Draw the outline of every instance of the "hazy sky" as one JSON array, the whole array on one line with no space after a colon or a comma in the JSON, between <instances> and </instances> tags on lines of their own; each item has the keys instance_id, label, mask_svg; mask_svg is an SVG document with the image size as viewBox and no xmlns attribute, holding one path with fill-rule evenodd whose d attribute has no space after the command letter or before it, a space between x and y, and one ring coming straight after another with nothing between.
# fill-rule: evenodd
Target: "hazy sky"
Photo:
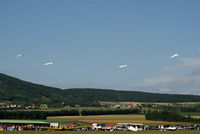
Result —
<instances>
[{"instance_id":1,"label":"hazy sky","mask_svg":"<svg viewBox=\"0 0 200 134\"><path fill-rule=\"evenodd\" d=\"M200 94L200 0L0 0L0 72L16 77L20 79L40 84L57 87L64 89L69 88L100 88L141 91L165 93ZM42 65L46 62L49 63L55 63L46 66ZM172 58L168 58L177 53L179 56ZM119 68L119 65L128 65L124 68ZM15 57L19 54L23 54L25 56Z\"/></svg>"}]
</instances>

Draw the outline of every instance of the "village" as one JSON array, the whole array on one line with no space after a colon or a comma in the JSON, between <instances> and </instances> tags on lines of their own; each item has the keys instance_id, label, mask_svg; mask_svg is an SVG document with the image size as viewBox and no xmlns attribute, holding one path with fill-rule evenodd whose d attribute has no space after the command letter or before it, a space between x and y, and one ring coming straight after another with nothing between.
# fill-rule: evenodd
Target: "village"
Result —
<instances>
[{"instance_id":1,"label":"village","mask_svg":"<svg viewBox=\"0 0 200 134\"><path fill-rule=\"evenodd\" d=\"M9 104L11 105L3 104L5 105L0 105L0 109L41 109L48 108L48 105L46 104L42 104L38 105L34 104L29 105L17 104Z\"/></svg>"}]
</instances>

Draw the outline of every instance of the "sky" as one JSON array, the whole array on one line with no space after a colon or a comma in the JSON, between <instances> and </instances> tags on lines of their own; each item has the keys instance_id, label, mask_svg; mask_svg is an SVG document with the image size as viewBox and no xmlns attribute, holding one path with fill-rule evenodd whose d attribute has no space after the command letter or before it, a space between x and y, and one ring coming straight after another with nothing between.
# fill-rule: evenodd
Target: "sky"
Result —
<instances>
[{"instance_id":1,"label":"sky","mask_svg":"<svg viewBox=\"0 0 200 134\"><path fill-rule=\"evenodd\" d=\"M200 10L200 0L91 0L8 0L0 0L0 72L29 82L66 89L71 88L97 88L123 90L140 91L160 93L179 94L196 94L200 95ZM175 58L170 58L173 54L179 54ZM119 68L120 64L126 67ZM46 63L52 63L54 64L43 65ZM23 56L16 56L19 54L23 54Z\"/></svg>"}]
</instances>

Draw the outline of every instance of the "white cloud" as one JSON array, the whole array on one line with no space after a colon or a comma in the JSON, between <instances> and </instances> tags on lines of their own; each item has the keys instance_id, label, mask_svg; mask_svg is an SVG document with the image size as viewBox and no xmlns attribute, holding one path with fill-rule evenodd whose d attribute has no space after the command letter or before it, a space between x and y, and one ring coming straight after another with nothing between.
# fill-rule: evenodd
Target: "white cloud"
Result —
<instances>
[{"instance_id":1,"label":"white cloud","mask_svg":"<svg viewBox=\"0 0 200 134\"><path fill-rule=\"evenodd\" d=\"M177 93L182 94L187 93L194 94L198 94L200 95L200 70L200 58L177 58L176 62L172 62L172 64L174 63L174 65L164 67L164 72L162 72L162 75L155 77L151 77L145 78L142 82L137 84L135 87L140 89L144 91L150 92L169 93ZM170 71L171 72L166 72L166 71Z\"/></svg>"},{"instance_id":2,"label":"white cloud","mask_svg":"<svg viewBox=\"0 0 200 134\"><path fill-rule=\"evenodd\" d=\"M188 67L200 67L200 58L180 58L179 60L181 61L183 66Z\"/></svg>"},{"instance_id":3,"label":"white cloud","mask_svg":"<svg viewBox=\"0 0 200 134\"><path fill-rule=\"evenodd\" d=\"M183 75L185 76L173 77L165 76L157 77L153 77L144 79L144 80L142 84L139 84L139 85L144 87L153 86L161 85L166 84L164 85L169 84L182 84L183 86L187 84L188 85L195 84L199 84L200 86L200 75L194 76L193 75L189 76L190 75Z\"/></svg>"},{"instance_id":4,"label":"white cloud","mask_svg":"<svg viewBox=\"0 0 200 134\"><path fill-rule=\"evenodd\" d=\"M143 90L151 92L169 93L173 93L184 94L184 93L199 94L200 96L199 86L200 88L200 72L197 76L197 74L194 75L192 74L193 73L182 76L177 76L175 77L169 76L153 77L144 79L143 83L138 84L137 87Z\"/></svg>"},{"instance_id":5,"label":"white cloud","mask_svg":"<svg viewBox=\"0 0 200 134\"><path fill-rule=\"evenodd\" d=\"M164 70L169 71L174 71L187 68L199 68L200 66L200 58L177 58L178 63L176 64L171 65L163 67Z\"/></svg>"},{"instance_id":6,"label":"white cloud","mask_svg":"<svg viewBox=\"0 0 200 134\"><path fill-rule=\"evenodd\" d=\"M159 77L153 77L144 79L143 83L138 85L139 86L147 87L150 86L154 86L164 83L169 83L177 80L179 78L174 77L163 76Z\"/></svg>"},{"instance_id":7,"label":"white cloud","mask_svg":"<svg viewBox=\"0 0 200 134\"><path fill-rule=\"evenodd\" d=\"M168 93L172 91L173 91L173 89L167 88L162 88L161 87L160 92L164 93Z\"/></svg>"}]
</instances>

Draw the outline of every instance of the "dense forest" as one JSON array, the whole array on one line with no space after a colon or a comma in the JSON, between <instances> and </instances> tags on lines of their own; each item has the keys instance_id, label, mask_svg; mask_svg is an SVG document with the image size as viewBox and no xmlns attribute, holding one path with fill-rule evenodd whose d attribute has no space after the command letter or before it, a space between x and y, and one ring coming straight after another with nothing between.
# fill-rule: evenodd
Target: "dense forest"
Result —
<instances>
[{"instance_id":1,"label":"dense forest","mask_svg":"<svg viewBox=\"0 0 200 134\"><path fill-rule=\"evenodd\" d=\"M179 95L150 93L135 91L124 91L105 89L70 89L62 90L62 89L45 86L28 82L0 73L0 102L12 103L19 104L47 104L52 107L62 107L66 105L73 105L78 104L81 106L99 106L98 100L99 101L111 101L118 102L116 101L126 102L130 101L141 102L200 102L200 96L194 95Z\"/></svg>"}]
</instances>

